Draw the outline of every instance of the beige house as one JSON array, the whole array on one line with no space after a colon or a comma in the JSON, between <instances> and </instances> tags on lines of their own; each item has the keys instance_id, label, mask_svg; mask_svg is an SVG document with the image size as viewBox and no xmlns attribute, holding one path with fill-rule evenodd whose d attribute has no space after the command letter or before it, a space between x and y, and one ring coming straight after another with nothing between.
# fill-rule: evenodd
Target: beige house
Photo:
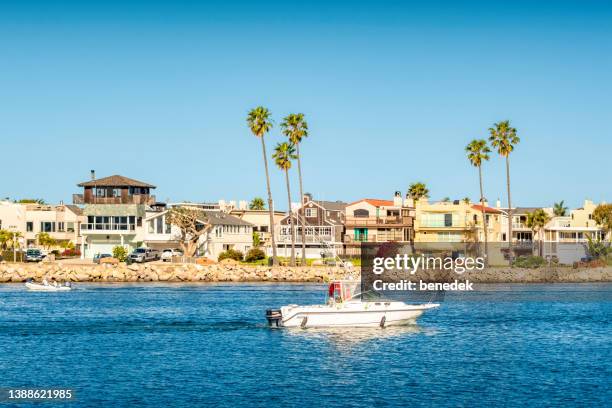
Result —
<instances>
[{"instance_id":1,"label":"beige house","mask_svg":"<svg viewBox=\"0 0 612 408\"><path fill-rule=\"evenodd\" d=\"M592 215L597 205L589 200L585 200L582 207L570 211L569 216L554 216L544 229L544 241L547 242L569 243L586 242L589 236L593 239L605 239L605 231L593 220Z\"/></svg>"},{"instance_id":2,"label":"beige house","mask_svg":"<svg viewBox=\"0 0 612 408\"><path fill-rule=\"evenodd\" d=\"M59 205L55 206L49 205L29 204L25 204L26 210L25 212L26 218L24 239L25 238L27 247L39 246L38 237L40 233L46 233L60 245L63 242L71 242L77 247L80 241L80 225L85 222L85 218L81 209L75 205Z\"/></svg>"},{"instance_id":3,"label":"beige house","mask_svg":"<svg viewBox=\"0 0 612 408\"><path fill-rule=\"evenodd\" d=\"M64 243L71 242L76 246L80 241L79 227L85 220L81 209L74 205L47 205L31 203L24 204L1 201L0 206L0 229L19 232L22 238L21 247L35 247L39 246L38 238L40 233L46 233L57 242L57 247Z\"/></svg>"}]
</instances>

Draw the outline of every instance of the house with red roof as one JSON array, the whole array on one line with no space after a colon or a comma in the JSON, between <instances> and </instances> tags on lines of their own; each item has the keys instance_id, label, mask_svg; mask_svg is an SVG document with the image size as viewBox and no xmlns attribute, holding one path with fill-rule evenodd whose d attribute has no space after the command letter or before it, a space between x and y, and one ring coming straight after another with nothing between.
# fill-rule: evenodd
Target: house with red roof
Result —
<instances>
[{"instance_id":1,"label":"house with red roof","mask_svg":"<svg viewBox=\"0 0 612 408\"><path fill-rule=\"evenodd\" d=\"M344 241L347 254L357 255L359 246L363 242L386 242L390 241L403 242L412 242L414 235L413 223L414 213L414 205L411 199L402 199L400 192L396 192L392 200L365 198L347 205L345 209L345 228Z\"/></svg>"}]
</instances>

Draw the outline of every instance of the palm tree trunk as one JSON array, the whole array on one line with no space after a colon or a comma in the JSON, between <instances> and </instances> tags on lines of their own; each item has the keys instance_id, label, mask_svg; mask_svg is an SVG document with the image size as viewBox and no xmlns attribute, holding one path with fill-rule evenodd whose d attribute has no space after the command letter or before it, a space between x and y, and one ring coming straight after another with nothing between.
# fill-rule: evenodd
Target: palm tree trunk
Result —
<instances>
[{"instance_id":1,"label":"palm tree trunk","mask_svg":"<svg viewBox=\"0 0 612 408\"><path fill-rule=\"evenodd\" d=\"M290 265L295 267L295 231L294 220L291 207L291 201L290 184L289 180L288 169L285 169L286 181L287 192L288 198L288 211L290 223L291 241L291 258Z\"/></svg>"},{"instance_id":2,"label":"palm tree trunk","mask_svg":"<svg viewBox=\"0 0 612 408\"><path fill-rule=\"evenodd\" d=\"M479 173L480 195L480 200L483 220L484 236L484 241L485 245L484 250L485 266L487 265L488 257L488 229L487 222L484 205L483 183L482 178L482 170L481 166L478 166Z\"/></svg>"},{"instance_id":3,"label":"palm tree trunk","mask_svg":"<svg viewBox=\"0 0 612 408\"><path fill-rule=\"evenodd\" d=\"M270 183L266 150L265 145L264 138L262 135L261 139L265 170L267 186L268 202L270 225L271 244L272 246L273 265L276 266L278 265L277 254L275 240L275 232L273 210L272 197Z\"/></svg>"},{"instance_id":4,"label":"palm tree trunk","mask_svg":"<svg viewBox=\"0 0 612 408\"><path fill-rule=\"evenodd\" d=\"M304 197L303 190L302 178L301 167L301 160L299 148L299 142L296 146L297 161L298 167L299 184L300 194L300 203L301 205ZM306 258L305 227L305 216L303 219L304 223L302 226L301 233L302 244L301 265L306 267ZM299 216L299 212L296 215L297 218Z\"/></svg>"},{"instance_id":5,"label":"palm tree trunk","mask_svg":"<svg viewBox=\"0 0 612 408\"><path fill-rule=\"evenodd\" d=\"M512 264L513 259L514 255L512 247L513 244L512 239L512 217L513 213L511 201L510 177L509 160L509 155L506 155L506 162L507 184L508 210L508 238L509 246L508 244L509 251L510 263Z\"/></svg>"}]
</instances>

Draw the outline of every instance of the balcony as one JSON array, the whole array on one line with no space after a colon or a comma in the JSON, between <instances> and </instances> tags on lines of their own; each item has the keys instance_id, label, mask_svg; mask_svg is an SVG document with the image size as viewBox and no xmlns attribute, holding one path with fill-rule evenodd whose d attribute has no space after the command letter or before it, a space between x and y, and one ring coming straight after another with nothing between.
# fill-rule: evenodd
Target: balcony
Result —
<instances>
[{"instance_id":1,"label":"balcony","mask_svg":"<svg viewBox=\"0 0 612 408\"><path fill-rule=\"evenodd\" d=\"M381 217L357 217L347 216L345 220L345 225L348 227L369 227L389 225L395 225L412 226L412 217L391 216Z\"/></svg>"},{"instance_id":2,"label":"balcony","mask_svg":"<svg viewBox=\"0 0 612 408\"><path fill-rule=\"evenodd\" d=\"M84 223L80 225L81 233L89 234L96 233L102 233L100 234L109 233L115 234L128 233L134 233L136 229L136 224L116 223Z\"/></svg>"},{"instance_id":3,"label":"balcony","mask_svg":"<svg viewBox=\"0 0 612 408\"><path fill-rule=\"evenodd\" d=\"M354 237L355 236L345 235L343 241L343 242L347 244L371 243L378 242L386 242L391 241L402 242L406 242L401 233L392 234L394 233L380 233L366 236L363 235Z\"/></svg>"}]
</instances>

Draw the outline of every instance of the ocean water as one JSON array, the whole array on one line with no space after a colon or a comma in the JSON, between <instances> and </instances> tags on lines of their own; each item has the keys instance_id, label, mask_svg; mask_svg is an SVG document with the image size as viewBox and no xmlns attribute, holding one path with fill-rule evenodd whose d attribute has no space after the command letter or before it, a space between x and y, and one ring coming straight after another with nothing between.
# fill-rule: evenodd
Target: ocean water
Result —
<instances>
[{"instance_id":1,"label":"ocean water","mask_svg":"<svg viewBox=\"0 0 612 408\"><path fill-rule=\"evenodd\" d=\"M292 303L307 304L324 302L323 285L261 284L81 284L71 293L35 293L25 291L23 285L0 285L0 387L61 387L74 389L76 401L68 403L51 402L34 406L106 407L289 406L357 407L480 406L610 406L612 371L612 284L477 285L474 293L448 295L440 308L423 315L417 325L398 328L342 330L272 329L266 327L265 308Z\"/></svg>"}]
</instances>

